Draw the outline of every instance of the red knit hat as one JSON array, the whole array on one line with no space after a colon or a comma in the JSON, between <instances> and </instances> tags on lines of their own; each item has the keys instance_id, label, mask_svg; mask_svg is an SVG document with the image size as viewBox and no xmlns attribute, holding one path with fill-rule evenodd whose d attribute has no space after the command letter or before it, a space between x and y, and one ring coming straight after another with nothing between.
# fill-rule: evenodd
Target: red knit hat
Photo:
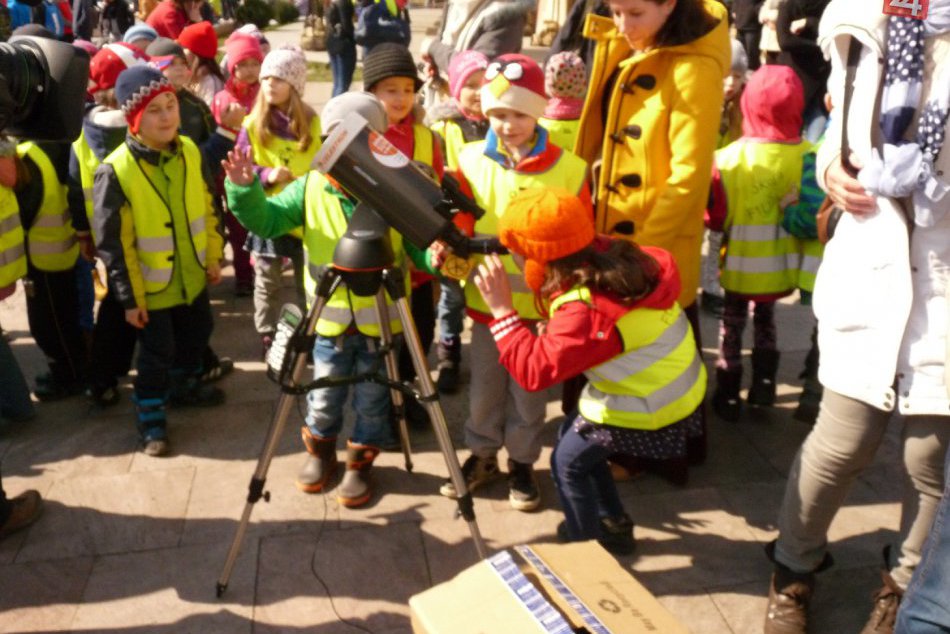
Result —
<instances>
[{"instance_id":1,"label":"red knit hat","mask_svg":"<svg viewBox=\"0 0 950 634\"><path fill-rule=\"evenodd\" d=\"M510 200L499 222L499 239L511 252L525 257L524 275L528 287L537 293L544 282L546 263L575 253L591 244L596 236L591 209L587 208L577 196L562 188L529 188L519 192Z\"/></svg>"},{"instance_id":2,"label":"red knit hat","mask_svg":"<svg viewBox=\"0 0 950 634\"><path fill-rule=\"evenodd\" d=\"M218 49L218 39L213 27L209 21L202 21L188 26L184 28L177 39L178 43L199 57L209 59L214 59Z\"/></svg>"},{"instance_id":3,"label":"red knit hat","mask_svg":"<svg viewBox=\"0 0 950 634\"><path fill-rule=\"evenodd\" d=\"M505 54L497 58L489 64L485 74L485 80L480 93L483 112L487 115L495 108L508 108L538 119L543 115L547 102L545 94L545 85L544 73L535 61L523 54Z\"/></svg>"},{"instance_id":4,"label":"red knit hat","mask_svg":"<svg viewBox=\"0 0 950 634\"><path fill-rule=\"evenodd\" d=\"M239 63L248 59L254 59L259 62L263 62L264 57L259 40L255 37L245 33L235 32L225 41L225 51L227 58L228 73L233 76L234 72L234 67Z\"/></svg>"},{"instance_id":5,"label":"red knit hat","mask_svg":"<svg viewBox=\"0 0 950 634\"><path fill-rule=\"evenodd\" d=\"M90 94L113 88L120 73L126 69L135 65L144 64L148 62L149 57L139 49L123 42L106 44L90 61L89 78L90 82L88 90Z\"/></svg>"}]
</instances>

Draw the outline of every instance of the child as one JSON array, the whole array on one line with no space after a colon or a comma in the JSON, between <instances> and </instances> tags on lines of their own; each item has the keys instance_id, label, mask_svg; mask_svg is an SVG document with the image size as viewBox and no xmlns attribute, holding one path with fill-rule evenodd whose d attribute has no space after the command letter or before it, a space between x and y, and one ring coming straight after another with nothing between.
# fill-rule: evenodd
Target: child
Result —
<instances>
[{"instance_id":1,"label":"child","mask_svg":"<svg viewBox=\"0 0 950 634\"><path fill-rule=\"evenodd\" d=\"M489 65L481 92L481 105L490 122L491 128L485 141L467 144L460 154L458 178L462 187L487 213L467 229L485 235L497 235L498 225L511 196L522 189L561 186L579 196L586 205L590 203L586 163L577 156L550 143L545 129L536 124L546 106L543 72L533 60L521 54L506 54ZM470 491L500 475L496 454L503 445L508 451L509 502L514 509L525 511L534 510L541 502L533 465L541 453L540 434L546 411L546 394L528 392L515 383L500 362L488 327L491 317L490 310L472 283L464 287L468 313L474 322L471 341L471 365L474 370L470 384L470 415L465 426L466 443L472 453L461 467ZM516 290L514 304L520 318L534 326L542 317L536 308L533 294L522 285L520 269L509 255L502 258ZM449 480L439 489L442 494L452 498L457 493Z\"/></svg>"},{"instance_id":2,"label":"child","mask_svg":"<svg viewBox=\"0 0 950 634\"><path fill-rule=\"evenodd\" d=\"M556 188L524 190L512 198L499 222L498 234L503 245L524 260L524 282L549 316L544 333L536 336L515 311L509 280L511 276L497 256L488 257L474 280L493 318L489 326L499 352L499 361L525 390L538 391L583 372L590 380L580 397L578 409L566 417L551 459L552 472L566 519L558 528L558 536L565 541L599 540L604 547L619 555L634 551L633 522L624 511L606 459L614 454L663 460L686 454L688 418L696 416L705 394L706 376L686 317L676 301L680 291L679 273L670 254L660 248L639 247L628 241L595 235L591 209L568 191Z\"/></svg>"},{"instance_id":3,"label":"child","mask_svg":"<svg viewBox=\"0 0 950 634\"><path fill-rule=\"evenodd\" d=\"M211 108L217 122L223 126L222 116L226 114L233 104L241 105L246 115L254 106L260 87L260 80L261 67L264 57L258 40L252 36L244 33L233 33L225 43L225 49L228 59L228 79L223 90L219 91L214 97ZM232 126L231 130L236 136L240 126Z\"/></svg>"},{"instance_id":4,"label":"child","mask_svg":"<svg viewBox=\"0 0 950 634\"><path fill-rule=\"evenodd\" d=\"M465 143L484 140L490 124L481 109L480 90L488 64L488 58L478 51L462 51L453 57L449 65L449 90L453 100L442 107L437 106L430 115L434 122L430 128L439 135L448 168L452 172L458 171L458 156ZM437 389L441 393L451 394L457 391L460 379L461 337L463 326L464 294L458 281L442 277L440 281L440 294L437 309L437 315L439 328Z\"/></svg>"},{"instance_id":5,"label":"child","mask_svg":"<svg viewBox=\"0 0 950 634\"><path fill-rule=\"evenodd\" d=\"M720 125L717 148L722 148L738 139L742 133L742 119L741 110L739 106L748 68L747 58L744 47L734 38L731 42L732 48L732 57L731 74L724 79L724 101ZM701 279L701 306L703 310L717 317L721 317L724 293L719 281L719 263L724 233L707 228L705 236L705 254L702 260Z\"/></svg>"},{"instance_id":6,"label":"child","mask_svg":"<svg viewBox=\"0 0 950 634\"><path fill-rule=\"evenodd\" d=\"M363 61L363 81L365 90L375 95L384 106L389 122L385 136L397 149L417 162L431 169L437 179L441 180L444 169L441 152L436 135L421 123L415 112L416 94L423 85L417 74L417 68L408 47L395 43L383 43L375 46ZM411 309L423 351L427 354L434 337L435 321L433 276L417 271L411 271ZM403 346L399 355L399 371L401 379L411 381L416 375L409 350ZM406 400L406 416L411 423L422 425L428 421L425 411L414 398Z\"/></svg>"},{"instance_id":7,"label":"child","mask_svg":"<svg viewBox=\"0 0 950 634\"><path fill-rule=\"evenodd\" d=\"M539 120L539 124L548 130L551 142L560 147L572 150L576 138L588 82L587 72L583 60L575 53L568 50L551 55L545 66L545 91L550 98L543 117Z\"/></svg>"},{"instance_id":8,"label":"child","mask_svg":"<svg viewBox=\"0 0 950 634\"><path fill-rule=\"evenodd\" d=\"M253 37L257 40L261 50L262 56L266 56L270 52L271 48L268 40L256 25L252 23L248 23L235 30L232 35L239 33L249 35ZM227 51L222 57L219 66L227 78L229 65Z\"/></svg>"},{"instance_id":9,"label":"child","mask_svg":"<svg viewBox=\"0 0 950 634\"><path fill-rule=\"evenodd\" d=\"M284 235L293 228L304 226L304 245L308 261L306 280L309 301L313 301L320 269L331 262L334 246L343 234L356 202L333 181L314 170L295 180L276 196L266 197L249 156L237 148L224 166L227 173L226 188L229 208L254 233L267 237ZM366 372L379 366L378 348L380 331L373 297L361 297L350 293L344 283L330 297L316 326L316 340L313 352L315 377L344 376ZM388 386L362 381L353 386L353 403L356 419L352 435L347 442L346 473L337 491L338 503L348 507L362 506L372 497L370 470L380 448L390 437L390 394ZM301 430L308 457L296 481L298 489L315 494L327 488L337 468L336 442L343 425L344 409L350 388L342 387L314 389L309 393L306 425ZM346 93L329 101L323 111L328 129L350 112L359 112L377 132L387 128L386 112L376 98L364 93ZM389 232L397 266L405 266L405 253L411 256L418 267L429 270L427 255L402 239L396 230ZM402 331L394 306L389 305L390 324L394 334Z\"/></svg>"},{"instance_id":10,"label":"child","mask_svg":"<svg viewBox=\"0 0 950 634\"><path fill-rule=\"evenodd\" d=\"M218 48L218 39L211 22L203 21L188 25L182 30L176 41L185 49L192 75L191 82L188 87L192 92L200 98L210 107L214 96L224 88L224 78L219 65L215 59Z\"/></svg>"},{"instance_id":11,"label":"child","mask_svg":"<svg viewBox=\"0 0 950 634\"><path fill-rule=\"evenodd\" d=\"M781 226L783 197L800 183L802 169L802 159L812 146L800 137L803 94L801 82L792 70L786 66L764 65L751 76L741 99L744 137L716 152L713 182L714 207L710 212L710 228L725 231L727 246L720 279L725 295L721 321L716 390L713 396L713 410L726 421L738 421L741 411L739 396L742 374L742 335L748 316L749 302L754 301L754 345L752 353L753 379L747 398L751 406L770 406L774 404L779 353L777 349L774 310L776 300L792 292L798 283L798 250L795 241Z\"/></svg>"},{"instance_id":12,"label":"child","mask_svg":"<svg viewBox=\"0 0 950 634\"><path fill-rule=\"evenodd\" d=\"M201 361L212 331L212 317L206 284L219 282L222 247L212 195L213 184L195 143L179 134L178 100L168 79L151 66L135 66L122 72L116 81L115 97L130 127L126 141L110 154L96 171L94 189L94 229L98 250L109 274L110 292L125 310L126 321L138 330L139 353L134 387L137 425L147 456L162 456L169 450L165 406L209 406L224 402L222 390L200 383Z\"/></svg>"},{"instance_id":13,"label":"child","mask_svg":"<svg viewBox=\"0 0 950 634\"><path fill-rule=\"evenodd\" d=\"M253 109L245 121L236 143L236 149L250 150L255 169L268 195L275 195L295 179L309 172L311 160L320 147L320 121L316 114L303 100L306 78L306 61L301 50L294 48L280 48L269 53L262 64L260 75L262 85ZM303 302L304 263L301 231L285 235L264 237L249 233L244 247L254 255L254 323L261 340L264 357L272 342L282 301L280 293L284 257L291 259L293 265L299 304Z\"/></svg>"},{"instance_id":14,"label":"child","mask_svg":"<svg viewBox=\"0 0 950 634\"><path fill-rule=\"evenodd\" d=\"M155 29L145 23L138 23L126 30L122 37L122 41L133 46L143 52L147 49L149 45L159 37Z\"/></svg>"}]
</instances>

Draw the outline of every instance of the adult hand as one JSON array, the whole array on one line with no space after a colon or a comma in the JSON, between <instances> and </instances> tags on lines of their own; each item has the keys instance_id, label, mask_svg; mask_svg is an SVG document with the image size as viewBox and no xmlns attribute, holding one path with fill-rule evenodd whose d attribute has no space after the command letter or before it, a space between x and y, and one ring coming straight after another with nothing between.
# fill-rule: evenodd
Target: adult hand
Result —
<instances>
[{"instance_id":1,"label":"adult hand","mask_svg":"<svg viewBox=\"0 0 950 634\"><path fill-rule=\"evenodd\" d=\"M240 128L247 113L247 110L240 104L236 102L232 102L227 107L221 116L221 125L230 129L235 130Z\"/></svg>"},{"instance_id":2,"label":"adult hand","mask_svg":"<svg viewBox=\"0 0 950 634\"><path fill-rule=\"evenodd\" d=\"M253 169L253 163L250 157L250 149L244 149L237 148L228 152L227 159L222 161L222 167L228 180L234 184L240 186L247 186L254 182L255 175Z\"/></svg>"},{"instance_id":3,"label":"adult hand","mask_svg":"<svg viewBox=\"0 0 950 634\"><path fill-rule=\"evenodd\" d=\"M221 270L220 263L209 263L206 270L206 278L209 284L216 285L220 283L221 279Z\"/></svg>"},{"instance_id":4,"label":"adult hand","mask_svg":"<svg viewBox=\"0 0 950 634\"><path fill-rule=\"evenodd\" d=\"M474 281L494 318L498 319L513 312L512 294L507 273L499 256L495 254L487 255L482 264L478 268Z\"/></svg>"},{"instance_id":5,"label":"adult hand","mask_svg":"<svg viewBox=\"0 0 950 634\"><path fill-rule=\"evenodd\" d=\"M137 307L130 309L126 309L125 314L126 321L134 327L138 329L143 329L148 322L148 313L146 308Z\"/></svg>"},{"instance_id":6,"label":"adult hand","mask_svg":"<svg viewBox=\"0 0 950 634\"><path fill-rule=\"evenodd\" d=\"M272 185L290 182L295 178L292 172L286 166L278 166L278 167L271 169L267 177L268 183Z\"/></svg>"},{"instance_id":7,"label":"adult hand","mask_svg":"<svg viewBox=\"0 0 950 634\"><path fill-rule=\"evenodd\" d=\"M862 215L874 212L877 206L875 197L868 194L860 182L848 172L839 157L827 169L825 173L825 181L829 197L839 208L857 215ZM853 153L849 162L859 171L864 166Z\"/></svg>"},{"instance_id":8,"label":"adult hand","mask_svg":"<svg viewBox=\"0 0 950 634\"><path fill-rule=\"evenodd\" d=\"M95 262L97 251L95 245L89 232L77 232L77 238L79 243L80 253L81 257L88 262Z\"/></svg>"}]
</instances>

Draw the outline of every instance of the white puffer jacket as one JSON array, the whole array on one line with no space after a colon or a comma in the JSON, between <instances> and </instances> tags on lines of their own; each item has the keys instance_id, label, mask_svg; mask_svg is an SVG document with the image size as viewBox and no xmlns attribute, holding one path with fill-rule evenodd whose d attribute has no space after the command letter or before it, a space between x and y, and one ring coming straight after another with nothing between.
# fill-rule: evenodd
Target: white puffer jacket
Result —
<instances>
[{"instance_id":1,"label":"white puffer jacket","mask_svg":"<svg viewBox=\"0 0 950 634\"><path fill-rule=\"evenodd\" d=\"M879 197L877 212L865 218L845 213L824 253L815 288L814 307L819 321L820 381L825 387L889 412L896 406L903 415L950 415L947 381L948 330L950 306L950 212L933 228L912 227L900 205L912 203ZM868 8L865 0L832 0L821 21L819 43L832 62L832 73L828 83L835 108L842 108L849 35L858 38L863 45L848 122L848 139L853 150L866 165L873 143L880 143L878 103L884 68L887 17ZM950 33L926 40L924 98L930 93L935 66L950 63ZM819 183L824 187L824 172L840 153L842 111L836 110L818 157ZM950 152L946 143L935 163L938 179L950 183ZM950 196L942 204L950 205Z\"/></svg>"}]
</instances>

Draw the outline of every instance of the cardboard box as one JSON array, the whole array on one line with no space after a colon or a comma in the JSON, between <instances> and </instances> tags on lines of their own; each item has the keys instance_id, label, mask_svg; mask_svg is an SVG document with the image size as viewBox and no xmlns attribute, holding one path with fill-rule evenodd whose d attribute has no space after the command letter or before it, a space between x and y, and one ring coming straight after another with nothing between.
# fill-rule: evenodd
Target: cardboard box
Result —
<instances>
[{"instance_id":1,"label":"cardboard box","mask_svg":"<svg viewBox=\"0 0 950 634\"><path fill-rule=\"evenodd\" d=\"M595 541L569 544L539 544L514 547L514 553L503 551L463 571L453 579L414 596L409 600L414 634L570 634L575 631L593 634L639 634L644 633L685 634L689 631L660 605L656 599Z\"/></svg>"}]
</instances>

